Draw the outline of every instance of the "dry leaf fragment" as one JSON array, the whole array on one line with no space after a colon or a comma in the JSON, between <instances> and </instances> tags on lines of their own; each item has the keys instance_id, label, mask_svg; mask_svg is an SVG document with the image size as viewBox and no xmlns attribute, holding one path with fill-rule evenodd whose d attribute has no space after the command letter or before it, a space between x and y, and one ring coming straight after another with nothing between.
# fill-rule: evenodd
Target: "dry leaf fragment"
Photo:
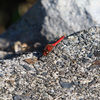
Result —
<instances>
[{"instance_id":1,"label":"dry leaf fragment","mask_svg":"<svg viewBox=\"0 0 100 100\"><path fill-rule=\"evenodd\" d=\"M36 57L32 58L26 59L24 61L29 64L33 64L37 61L38 61Z\"/></svg>"},{"instance_id":2,"label":"dry leaf fragment","mask_svg":"<svg viewBox=\"0 0 100 100\"><path fill-rule=\"evenodd\" d=\"M14 84L15 81L13 80L7 80L5 81L9 84Z\"/></svg>"},{"instance_id":3,"label":"dry leaf fragment","mask_svg":"<svg viewBox=\"0 0 100 100\"><path fill-rule=\"evenodd\" d=\"M100 66L100 58L99 60L95 60L90 67L95 66Z\"/></svg>"}]
</instances>

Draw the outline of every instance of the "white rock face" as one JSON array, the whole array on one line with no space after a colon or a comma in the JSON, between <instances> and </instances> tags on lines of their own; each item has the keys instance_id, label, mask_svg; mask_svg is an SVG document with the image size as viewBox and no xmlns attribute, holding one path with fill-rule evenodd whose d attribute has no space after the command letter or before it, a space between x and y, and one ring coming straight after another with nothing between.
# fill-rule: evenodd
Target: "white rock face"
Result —
<instances>
[{"instance_id":1,"label":"white rock face","mask_svg":"<svg viewBox=\"0 0 100 100\"><path fill-rule=\"evenodd\" d=\"M97 23L95 24L100 24L100 19L99 21L100 15L100 0L87 0L89 1L85 0L84 1L82 0L76 0L77 3L79 7L83 8L84 9L85 8L92 17L92 19Z\"/></svg>"},{"instance_id":2,"label":"white rock face","mask_svg":"<svg viewBox=\"0 0 100 100\"><path fill-rule=\"evenodd\" d=\"M94 15L92 14L92 10L91 8L97 5L95 3L93 0L92 1L80 0L81 1L77 0L61 0L63 1L59 0L55 0L51 2L50 0L43 0L42 3L45 9L47 15L44 18L43 31L44 29L43 34L46 35L49 40L54 39L51 37L59 37L59 35L63 35L63 33L67 33L68 35L76 31L78 31L95 25L99 22L97 20L96 22ZM93 9L96 10L94 7ZM93 1L94 2L94 6L93 3ZM49 37L48 35L49 33Z\"/></svg>"}]
</instances>

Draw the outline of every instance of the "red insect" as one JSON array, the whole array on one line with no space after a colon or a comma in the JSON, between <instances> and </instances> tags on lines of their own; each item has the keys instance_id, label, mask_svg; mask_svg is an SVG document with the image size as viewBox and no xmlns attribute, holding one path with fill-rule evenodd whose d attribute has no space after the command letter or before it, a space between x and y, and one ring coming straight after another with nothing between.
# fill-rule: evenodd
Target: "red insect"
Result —
<instances>
[{"instance_id":1,"label":"red insect","mask_svg":"<svg viewBox=\"0 0 100 100\"><path fill-rule=\"evenodd\" d=\"M47 55L52 51L53 47L55 47L58 43L64 39L65 35L63 36L57 41L55 43L46 45L45 50L44 48L43 55L47 56L45 55Z\"/></svg>"}]
</instances>

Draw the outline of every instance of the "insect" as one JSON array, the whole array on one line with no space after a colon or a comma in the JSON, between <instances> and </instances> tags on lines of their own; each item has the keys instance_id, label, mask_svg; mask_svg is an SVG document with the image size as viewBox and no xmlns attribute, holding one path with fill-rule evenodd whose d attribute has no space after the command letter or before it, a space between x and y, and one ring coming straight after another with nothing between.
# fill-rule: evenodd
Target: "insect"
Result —
<instances>
[{"instance_id":1,"label":"insect","mask_svg":"<svg viewBox=\"0 0 100 100\"><path fill-rule=\"evenodd\" d=\"M55 47L58 43L64 39L65 35L63 36L57 41L55 43L46 45L45 50L44 48L43 54L44 56L48 55L52 50L54 46Z\"/></svg>"}]
</instances>

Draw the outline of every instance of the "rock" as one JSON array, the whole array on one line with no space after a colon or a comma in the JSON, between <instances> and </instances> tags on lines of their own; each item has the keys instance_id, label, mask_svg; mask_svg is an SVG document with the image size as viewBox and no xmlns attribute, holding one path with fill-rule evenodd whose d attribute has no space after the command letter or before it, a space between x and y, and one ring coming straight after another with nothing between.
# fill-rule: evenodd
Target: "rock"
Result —
<instances>
[{"instance_id":1,"label":"rock","mask_svg":"<svg viewBox=\"0 0 100 100\"><path fill-rule=\"evenodd\" d=\"M7 56L7 52L1 51L0 52L0 58L3 58L6 54Z\"/></svg>"},{"instance_id":2,"label":"rock","mask_svg":"<svg viewBox=\"0 0 100 100\"><path fill-rule=\"evenodd\" d=\"M31 68L25 65L22 65L24 69L25 68L27 71L31 70Z\"/></svg>"},{"instance_id":3,"label":"rock","mask_svg":"<svg viewBox=\"0 0 100 100\"><path fill-rule=\"evenodd\" d=\"M22 45L20 41L16 41L18 42L15 42L14 47L15 54L16 52L18 54L22 52Z\"/></svg>"},{"instance_id":4,"label":"rock","mask_svg":"<svg viewBox=\"0 0 100 100\"><path fill-rule=\"evenodd\" d=\"M64 82L60 81L60 86L61 84L62 88L71 88L73 84L72 83Z\"/></svg>"},{"instance_id":5,"label":"rock","mask_svg":"<svg viewBox=\"0 0 100 100\"><path fill-rule=\"evenodd\" d=\"M28 96L21 95L17 95L13 97L13 100L30 100L32 99Z\"/></svg>"},{"instance_id":6,"label":"rock","mask_svg":"<svg viewBox=\"0 0 100 100\"><path fill-rule=\"evenodd\" d=\"M9 27L6 32L3 33L0 37L0 41L4 40L2 41L4 42L0 42L0 49L8 49L6 48L10 46L8 45L12 45L17 41L21 41L21 43L25 43L34 44L37 42L42 43L43 46L43 44L53 40L61 36L65 33L66 33L66 35L72 34L74 32L82 30L100 23L98 20L98 19L100 15L97 11L99 11L100 7L97 5L99 5L98 0L95 0L95 3L93 0L89 0L88 3L86 0L84 1L80 0L82 1L75 0L77 1L69 0L62 0L64 1L58 0L53 0L55 1L47 0L38 0L36 4L18 21L14 24ZM95 16L94 14L95 12ZM7 45L4 45L5 44Z\"/></svg>"},{"instance_id":7,"label":"rock","mask_svg":"<svg viewBox=\"0 0 100 100\"><path fill-rule=\"evenodd\" d=\"M20 99L25 100L31 100L48 100L54 100L65 99L63 100L69 99L67 100L74 99L78 100L82 99L99 100L99 97L98 97L100 89L99 87L100 85L100 67L99 69L100 63L100 56L95 56L94 53L96 51L100 51L100 46L99 48L100 40L100 27L92 27L92 28L77 32L66 37L54 48L53 49L47 56L40 56L41 54L40 52L36 51L27 54L23 54L13 58L4 60L4 59L0 60L0 99L2 99L7 100L5 99L13 100L11 99L18 100ZM34 62L34 58L39 58L33 64L31 59L31 63L27 63L26 64L25 59L30 59L32 58Z\"/></svg>"},{"instance_id":8,"label":"rock","mask_svg":"<svg viewBox=\"0 0 100 100\"><path fill-rule=\"evenodd\" d=\"M11 57L10 58L14 55L13 54L12 52L0 51L0 59L3 59L7 57L7 58Z\"/></svg>"},{"instance_id":9,"label":"rock","mask_svg":"<svg viewBox=\"0 0 100 100\"><path fill-rule=\"evenodd\" d=\"M100 19L99 21L100 14L98 13L100 10L100 5L99 7L100 0L88 0L90 1L84 0L85 1L79 0L81 1L77 0L77 2L78 6L82 8L82 9L86 9L87 12L88 10L88 12L94 21L98 24L100 24Z\"/></svg>"},{"instance_id":10,"label":"rock","mask_svg":"<svg viewBox=\"0 0 100 100\"><path fill-rule=\"evenodd\" d=\"M19 54L23 52L27 51L28 47L29 46L25 43L22 44L20 41L16 41L18 42L15 42L14 46L14 50L16 54Z\"/></svg>"}]
</instances>

